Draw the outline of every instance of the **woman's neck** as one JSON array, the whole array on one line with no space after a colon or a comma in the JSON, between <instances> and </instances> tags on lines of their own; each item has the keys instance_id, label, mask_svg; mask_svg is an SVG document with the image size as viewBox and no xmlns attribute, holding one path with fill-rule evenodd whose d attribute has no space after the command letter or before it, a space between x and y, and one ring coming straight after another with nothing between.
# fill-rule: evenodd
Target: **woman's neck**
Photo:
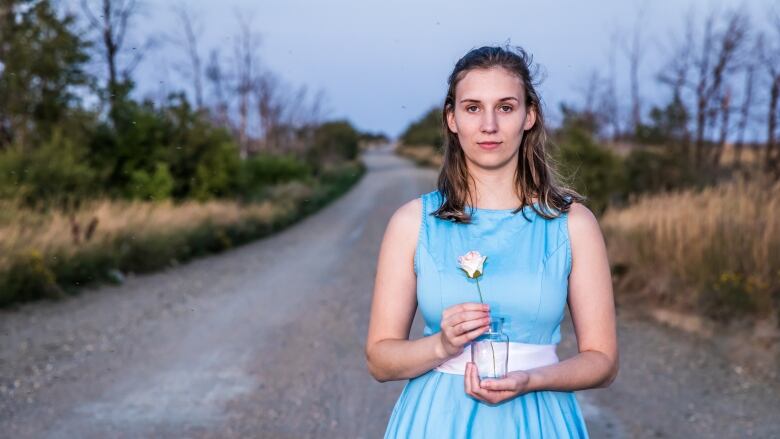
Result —
<instances>
[{"instance_id":1,"label":"woman's neck","mask_svg":"<svg viewBox=\"0 0 780 439\"><path fill-rule=\"evenodd\" d=\"M508 167L500 169L487 170L475 166L468 170L469 174L472 178L469 181L469 189L473 199L467 200L466 204L482 209L512 209L518 207L521 202L516 186L515 175L515 171L516 167ZM536 203L536 198L531 201Z\"/></svg>"}]
</instances>

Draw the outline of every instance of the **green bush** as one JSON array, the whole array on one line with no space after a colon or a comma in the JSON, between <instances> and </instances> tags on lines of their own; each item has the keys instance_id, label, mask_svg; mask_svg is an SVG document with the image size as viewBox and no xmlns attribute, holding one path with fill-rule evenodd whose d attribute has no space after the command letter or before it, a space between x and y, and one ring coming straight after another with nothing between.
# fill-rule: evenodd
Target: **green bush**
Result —
<instances>
[{"instance_id":1,"label":"green bush","mask_svg":"<svg viewBox=\"0 0 780 439\"><path fill-rule=\"evenodd\" d=\"M611 151L597 144L586 131L576 128L570 128L565 130L560 134L558 147L554 155L560 166L560 171L573 187L588 198L588 205L597 215L604 212L611 199L625 196L625 177L620 157Z\"/></svg>"},{"instance_id":2,"label":"green bush","mask_svg":"<svg viewBox=\"0 0 780 439\"><path fill-rule=\"evenodd\" d=\"M165 107L156 108L150 103L122 102L113 112L116 123L115 128L106 123L96 127L91 144L91 166L99 171L102 184L111 190L112 195L134 198L165 198L206 200L210 198L232 196L236 190L240 163L237 147L230 133L211 124L202 113L194 111L181 95L172 95ZM162 184L159 190L149 189L148 184Z\"/></svg>"},{"instance_id":3,"label":"green bush","mask_svg":"<svg viewBox=\"0 0 780 439\"><path fill-rule=\"evenodd\" d=\"M429 146L440 147L443 143L443 138L441 116L442 108L432 108L420 119L409 126L401 136L401 142L406 145L419 146Z\"/></svg>"},{"instance_id":4,"label":"green bush","mask_svg":"<svg viewBox=\"0 0 780 439\"><path fill-rule=\"evenodd\" d=\"M292 155L278 155L263 153L252 156L241 163L238 179L238 191L246 198L258 198L265 193L265 189L270 186L295 180L307 180L312 174L311 166Z\"/></svg>"},{"instance_id":5,"label":"green bush","mask_svg":"<svg viewBox=\"0 0 780 439\"><path fill-rule=\"evenodd\" d=\"M130 181L128 185L127 192L129 198L133 198L155 200L160 200L168 198L171 194L174 184L173 179L166 163L157 163L152 174L144 170L135 170L130 173Z\"/></svg>"},{"instance_id":6,"label":"green bush","mask_svg":"<svg viewBox=\"0 0 780 439\"><path fill-rule=\"evenodd\" d=\"M215 126L201 113L194 111L182 95L175 95L170 98L169 104L163 114L168 122L168 138L166 145L171 171L175 181L173 197L177 199L192 198L203 200L216 197L225 197L233 195L237 187L241 163L238 152L238 147L233 136L226 130Z\"/></svg>"},{"instance_id":7,"label":"green bush","mask_svg":"<svg viewBox=\"0 0 780 439\"><path fill-rule=\"evenodd\" d=\"M627 187L628 193L637 194L651 192L667 191L687 185L692 182L691 176L683 154L676 153L668 149L654 148L638 148L631 151L624 161Z\"/></svg>"},{"instance_id":8,"label":"green bush","mask_svg":"<svg viewBox=\"0 0 780 439\"><path fill-rule=\"evenodd\" d=\"M304 197L286 197L281 201L291 203L291 209L281 212L269 220L251 217L234 224L215 224L208 221L191 228L139 236L126 230L112 241L98 246L81 248L72 254L54 253L44 258L39 252L33 251L16 255L8 268L0 272L0 307L17 302L49 297L59 297L66 293L75 293L83 286L98 282L117 282L116 272L148 272L200 256L224 250L263 237L292 223L315 211L348 190L365 172L364 166L358 161L351 161L328 169L321 179L309 183L315 187Z\"/></svg>"},{"instance_id":9,"label":"green bush","mask_svg":"<svg viewBox=\"0 0 780 439\"><path fill-rule=\"evenodd\" d=\"M183 196L194 198L200 201L216 197L224 197L233 195L239 184L239 176L242 164L237 153L237 146L231 141L222 141L205 145L200 156L194 161L195 167L194 175L189 180L189 191L182 191ZM182 185L185 181L183 176L179 181Z\"/></svg>"},{"instance_id":10,"label":"green bush","mask_svg":"<svg viewBox=\"0 0 780 439\"><path fill-rule=\"evenodd\" d=\"M57 298L62 296L63 292L58 285L55 275L47 266L41 253L35 250L32 250L16 255L12 264L0 277L0 305L5 305L14 302L24 302L44 298Z\"/></svg>"},{"instance_id":11,"label":"green bush","mask_svg":"<svg viewBox=\"0 0 780 439\"><path fill-rule=\"evenodd\" d=\"M87 150L68 138L63 137L60 130L55 130L51 138L38 148L31 151L25 151L19 146L0 152L0 196L7 198L18 198L25 204L30 206L45 203L51 203L63 206L69 205L93 192L96 179L95 172L86 164Z\"/></svg>"},{"instance_id":12,"label":"green bush","mask_svg":"<svg viewBox=\"0 0 780 439\"><path fill-rule=\"evenodd\" d=\"M307 163L312 166L314 173L318 174L329 164L337 163L346 160L352 160L357 157L359 150L359 142L360 134L348 121L334 121L322 124L315 130L313 143L307 152L306 157Z\"/></svg>"}]
</instances>

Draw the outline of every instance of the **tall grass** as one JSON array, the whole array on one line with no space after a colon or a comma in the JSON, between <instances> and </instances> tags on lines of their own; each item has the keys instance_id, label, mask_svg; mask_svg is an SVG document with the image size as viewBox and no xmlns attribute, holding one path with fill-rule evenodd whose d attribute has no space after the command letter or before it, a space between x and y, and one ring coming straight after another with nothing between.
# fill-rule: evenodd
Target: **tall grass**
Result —
<instances>
[{"instance_id":1,"label":"tall grass","mask_svg":"<svg viewBox=\"0 0 780 439\"><path fill-rule=\"evenodd\" d=\"M404 145L402 144L397 146L396 153L404 157L409 158L414 161L416 165L425 167L440 168L443 162L443 156L440 150L433 146L423 145Z\"/></svg>"},{"instance_id":2,"label":"tall grass","mask_svg":"<svg viewBox=\"0 0 780 439\"><path fill-rule=\"evenodd\" d=\"M627 208L607 211L601 221L606 237L614 273L620 278L621 290L637 290L658 303L700 311L713 318L728 319L743 314L767 316L780 311L780 183L761 179L751 181L739 180L697 191L693 190L643 197Z\"/></svg>"},{"instance_id":3,"label":"tall grass","mask_svg":"<svg viewBox=\"0 0 780 439\"><path fill-rule=\"evenodd\" d=\"M216 252L257 239L294 222L319 208L351 187L365 171L361 163L351 162L330 170L311 184L295 181L278 185L269 190L266 200L245 204L230 200L185 203L105 200L86 201L74 212L55 211L41 212L23 208L14 203L5 202L0 209L0 306L45 297L58 297L77 292L82 285L101 281L118 282L126 272L142 273L177 264L202 255Z\"/></svg>"}]
</instances>

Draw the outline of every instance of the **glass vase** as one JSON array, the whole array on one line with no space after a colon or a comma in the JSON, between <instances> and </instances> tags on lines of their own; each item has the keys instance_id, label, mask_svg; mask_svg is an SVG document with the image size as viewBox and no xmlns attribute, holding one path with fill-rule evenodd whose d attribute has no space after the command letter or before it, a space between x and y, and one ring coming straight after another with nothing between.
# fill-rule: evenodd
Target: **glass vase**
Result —
<instances>
[{"instance_id":1,"label":"glass vase","mask_svg":"<svg viewBox=\"0 0 780 439\"><path fill-rule=\"evenodd\" d=\"M491 318L490 327L488 331L481 335L472 342L471 351L472 362L476 365L480 379L491 378L501 379L505 377L507 373L508 361L509 339L508 335L503 332L504 317L498 317L496 318Z\"/></svg>"}]
</instances>

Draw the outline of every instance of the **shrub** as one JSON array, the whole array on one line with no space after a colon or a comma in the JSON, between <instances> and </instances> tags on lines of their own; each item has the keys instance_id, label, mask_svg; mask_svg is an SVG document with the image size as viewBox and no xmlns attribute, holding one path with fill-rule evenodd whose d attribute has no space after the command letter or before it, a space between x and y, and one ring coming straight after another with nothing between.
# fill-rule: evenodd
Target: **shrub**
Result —
<instances>
[{"instance_id":1,"label":"shrub","mask_svg":"<svg viewBox=\"0 0 780 439\"><path fill-rule=\"evenodd\" d=\"M683 155L668 149L638 148L631 151L624 161L627 187L628 192L633 194L650 193L666 191L686 186L692 183L692 179Z\"/></svg>"},{"instance_id":2,"label":"shrub","mask_svg":"<svg viewBox=\"0 0 780 439\"><path fill-rule=\"evenodd\" d=\"M573 128L563 131L555 156L560 165L560 171L573 187L589 198L589 207L597 214L603 213L612 198L624 196L625 192L624 176L621 159L611 151L595 143L589 134L583 130Z\"/></svg>"},{"instance_id":3,"label":"shrub","mask_svg":"<svg viewBox=\"0 0 780 439\"><path fill-rule=\"evenodd\" d=\"M46 203L51 203L62 206L68 206L93 191L96 176L93 170L85 163L87 150L61 135L59 130L55 130L51 138L35 150L25 151L19 147L11 148L0 153L0 195L4 198L17 198L25 204L30 206Z\"/></svg>"},{"instance_id":4,"label":"shrub","mask_svg":"<svg viewBox=\"0 0 780 439\"><path fill-rule=\"evenodd\" d=\"M57 278L47 266L41 253L34 249L18 254L9 268L3 274L0 284L0 305L5 305L12 302L24 302L44 298L57 298L62 296L63 292L57 284Z\"/></svg>"},{"instance_id":5,"label":"shrub","mask_svg":"<svg viewBox=\"0 0 780 439\"><path fill-rule=\"evenodd\" d=\"M156 163L154 170L151 174L144 170L135 170L130 173L130 181L128 185L127 192L128 197L141 199L158 200L168 198L171 194L174 184L173 178L168 170L168 166L164 163Z\"/></svg>"},{"instance_id":6,"label":"shrub","mask_svg":"<svg viewBox=\"0 0 780 439\"><path fill-rule=\"evenodd\" d=\"M348 121L335 121L325 123L318 127L315 132L313 144L307 152L307 161L313 168L315 173L319 173L327 164L347 160L352 160L356 158L359 151L359 134Z\"/></svg>"},{"instance_id":7,"label":"shrub","mask_svg":"<svg viewBox=\"0 0 780 439\"><path fill-rule=\"evenodd\" d=\"M431 109L421 118L409 126L401 136L401 142L406 145L429 146L439 147L443 145L443 134L441 131L441 108L436 107Z\"/></svg>"},{"instance_id":8,"label":"shrub","mask_svg":"<svg viewBox=\"0 0 780 439\"><path fill-rule=\"evenodd\" d=\"M267 187L296 180L306 180L312 173L310 165L291 155L276 155L263 153L252 156L241 163L238 179L238 190L245 198L258 198L265 193Z\"/></svg>"}]
</instances>

